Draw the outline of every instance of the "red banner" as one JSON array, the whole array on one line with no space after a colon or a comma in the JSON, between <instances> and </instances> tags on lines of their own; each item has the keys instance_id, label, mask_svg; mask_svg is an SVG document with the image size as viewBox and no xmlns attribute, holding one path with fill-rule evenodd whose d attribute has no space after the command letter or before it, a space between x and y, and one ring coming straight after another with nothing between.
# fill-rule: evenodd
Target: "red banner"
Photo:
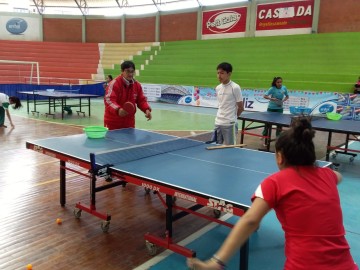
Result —
<instances>
[{"instance_id":1,"label":"red banner","mask_svg":"<svg viewBox=\"0 0 360 270\"><path fill-rule=\"evenodd\" d=\"M265 4L261 4L257 5L257 10L256 31L267 30L291 29L304 28L311 28L312 26L313 15L314 7L314 0L305 0L301 1L294 1L277 3Z\"/></svg>"},{"instance_id":2,"label":"red banner","mask_svg":"<svg viewBox=\"0 0 360 270\"><path fill-rule=\"evenodd\" d=\"M245 32L246 26L246 21L247 7L242 7L238 8L235 8L219 10L207 11L203 12L202 27L202 35L223 34Z\"/></svg>"}]
</instances>

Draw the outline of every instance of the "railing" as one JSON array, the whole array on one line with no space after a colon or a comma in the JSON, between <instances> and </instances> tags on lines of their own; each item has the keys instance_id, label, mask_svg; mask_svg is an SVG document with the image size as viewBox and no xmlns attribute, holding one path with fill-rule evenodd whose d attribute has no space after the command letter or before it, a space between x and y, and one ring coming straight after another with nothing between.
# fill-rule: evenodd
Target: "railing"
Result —
<instances>
[{"instance_id":1,"label":"railing","mask_svg":"<svg viewBox=\"0 0 360 270\"><path fill-rule=\"evenodd\" d=\"M0 76L0 84L29 84L50 85L84 85L98 83L103 82L103 80L81 79L68 78L46 77L39 77L40 79L38 84L35 79L34 77L31 81L31 78L25 76L21 78L14 76L13 79L10 79L9 76Z\"/></svg>"}]
</instances>

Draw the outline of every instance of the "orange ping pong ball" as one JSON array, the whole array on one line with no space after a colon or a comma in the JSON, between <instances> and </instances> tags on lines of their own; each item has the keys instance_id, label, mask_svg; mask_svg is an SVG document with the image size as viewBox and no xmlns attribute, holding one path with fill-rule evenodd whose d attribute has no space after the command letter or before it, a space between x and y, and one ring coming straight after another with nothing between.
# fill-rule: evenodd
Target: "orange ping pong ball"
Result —
<instances>
[{"instance_id":1,"label":"orange ping pong ball","mask_svg":"<svg viewBox=\"0 0 360 270\"><path fill-rule=\"evenodd\" d=\"M61 218L57 218L56 221L56 223L60 225L61 223L62 225L62 219Z\"/></svg>"},{"instance_id":2,"label":"orange ping pong ball","mask_svg":"<svg viewBox=\"0 0 360 270\"><path fill-rule=\"evenodd\" d=\"M32 264L28 264L26 267L27 270L32 270Z\"/></svg>"}]
</instances>

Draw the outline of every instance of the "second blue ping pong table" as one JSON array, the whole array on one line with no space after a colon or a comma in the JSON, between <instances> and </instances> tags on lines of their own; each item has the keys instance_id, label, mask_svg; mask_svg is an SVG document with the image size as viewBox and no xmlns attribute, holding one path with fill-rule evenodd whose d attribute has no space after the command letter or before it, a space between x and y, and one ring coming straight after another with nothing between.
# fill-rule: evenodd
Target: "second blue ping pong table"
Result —
<instances>
[{"instance_id":1,"label":"second blue ping pong table","mask_svg":"<svg viewBox=\"0 0 360 270\"><path fill-rule=\"evenodd\" d=\"M100 212L96 209L95 200L96 193L106 189L125 184L134 184L166 196L163 202L166 208L166 216L165 227L166 237L162 238L149 234L145 235L148 250L152 254L156 254L156 246L161 246L188 257L196 256L195 252L172 242L172 222L185 215L180 213L173 215L173 209L181 210L186 214L190 213L201 217L205 215L195 212L201 207L209 207L214 210L241 216L250 208L251 202L250 198L263 179L278 170L273 153L240 148L226 148L218 150L208 150L209 145L194 138L183 138L137 129L110 130L103 139L89 139L83 134L29 141L26 144L27 148L60 160L60 203L63 207L66 202L66 170L74 171L73 166L66 166L70 164L83 168L89 169L89 174L78 172L91 180L91 205L87 206L81 203L76 204L74 214L79 218L82 210L104 220L102 227L104 231L108 230L111 216ZM244 270L248 269L248 263L249 241L240 249L240 269ZM97 187L96 179L105 175L110 175L114 178L113 182ZM185 209L174 202L174 198L190 201L194 205ZM231 227L233 226L213 217L205 217L212 221ZM322 161L321 166L327 166L330 164Z\"/></svg>"},{"instance_id":2,"label":"second blue ping pong table","mask_svg":"<svg viewBox=\"0 0 360 270\"><path fill-rule=\"evenodd\" d=\"M349 148L350 141L360 141L356 136L360 136L360 121L352 120L342 120L338 121L328 120L325 115L323 116L310 116L312 127L316 130L327 132L328 134L326 150L326 160L329 161L330 153L334 150L334 156L337 154L345 154L350 155L350 161L353 161L359 151L359 150ZM263 126L256 125L252 125L252 123L261 123L265 127L267 127L268 134L264 136L265 140L266 150L269 151L270 147L272 132L272 125L278 125L284 127L289 127L293 118L298 116L289 114L285 114L273 112L252 112L248 113L242 113L239 119L242 120L241 137L240 142L244 144L244 139L245 135L262 136L252 132L251 130L259 128ZM345 134L345 142L339 145L332 145L332 137L333 133ZM249 123L246 127L246 122Z\"/></svg>"},{"instance_id":3,"label":"second blue ping pong table","mask_svg":"<svg viewBox=\"0 0 360 270\"><path fill-rule=\"evenodd\" d=\"M80 108L76 111L78 115L81 114L85 117L85 112L81 109L84 107L88 107L88 115L91 116L91 98L96 98L100 96L92 94L82 94L78 93L78 90L73 90L65 91L66 90L59 91L53 91L38 90L34 91L18 91L18 93L26 95L27 107L27 113L30 113L30 103L33 103L33 110L31 111L34 114L39 114L39 111L37 111L37 106L42 105L48 105L48 113L46 113L46 116L51 116L55 117L56 108L60 107L62 119L64 119L64 111L71 111L71 107L75 107ZM67 103L68 99L73 99L78 100L78 103Z\"/></svg>"}]
</instances>

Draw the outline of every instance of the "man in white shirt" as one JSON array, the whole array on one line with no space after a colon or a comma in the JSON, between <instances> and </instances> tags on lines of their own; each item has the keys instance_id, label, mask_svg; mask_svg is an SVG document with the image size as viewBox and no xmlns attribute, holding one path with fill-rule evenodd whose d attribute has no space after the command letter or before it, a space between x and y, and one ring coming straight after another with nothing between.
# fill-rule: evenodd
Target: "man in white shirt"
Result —
<instances>
[{"instance_id":1,"label":"man in white shirt","mask_svg":"<svg viewBox=\"0 0 360 270\"><path fill-rule=\"evenodd\" d=\"M232 69L232 65L228 63L224 62L217 65L217 76L220 84L215 88L218 102L218 108L217 115L215 120L214 141L219 144L230 145L236 144L236 140L238 131L238 126L237 119L244 110L243 101L241 90L240 86L231 80Z\"/></svg>"}]
</instances>

